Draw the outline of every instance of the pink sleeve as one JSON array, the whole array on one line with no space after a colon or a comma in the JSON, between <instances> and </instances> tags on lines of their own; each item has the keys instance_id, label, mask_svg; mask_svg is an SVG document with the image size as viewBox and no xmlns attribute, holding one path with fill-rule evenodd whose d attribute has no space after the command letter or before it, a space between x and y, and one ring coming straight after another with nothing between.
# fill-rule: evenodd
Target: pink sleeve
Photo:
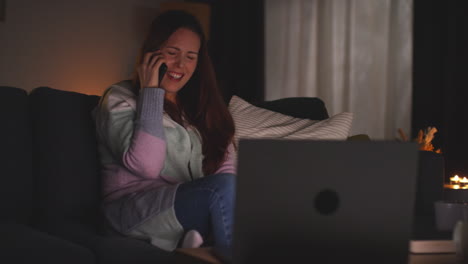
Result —
<instances>
[{"instance_id":1,"label":"pink sleeve","mask_svg":"<svg viewBox=\"0 0 468 264\"><path fill-rule=\"evenodd\" d=\"M228 147L226 153L226 157L224 161L219 168L215 173L215 174L222 173L229 173L236 174L237 171L236 166L236 150L234 149L234 145L231 143Z\"/></svg>"}]
</instances>

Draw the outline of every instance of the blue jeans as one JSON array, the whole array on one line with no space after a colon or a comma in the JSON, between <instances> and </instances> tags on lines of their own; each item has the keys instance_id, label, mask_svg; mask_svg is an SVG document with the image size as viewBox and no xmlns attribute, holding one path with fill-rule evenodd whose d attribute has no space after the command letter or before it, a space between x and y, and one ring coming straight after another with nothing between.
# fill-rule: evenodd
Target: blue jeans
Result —
<instances>
[{"instance_id":1,"label":"blue jeans","mask_svg":"<svg viewBox=\"0 0 468 264\"><path fill-rule=\"evenodd\" d=\"M194 229L200 233L205 242L211 234L215 245L227 246L231 247L234 209L235 195L235 174L224 173L210 175L190 182L183 183L178 187L175 198L175 211L177 218L182 226L186 231Z\"/></svg>"}]
</instances>

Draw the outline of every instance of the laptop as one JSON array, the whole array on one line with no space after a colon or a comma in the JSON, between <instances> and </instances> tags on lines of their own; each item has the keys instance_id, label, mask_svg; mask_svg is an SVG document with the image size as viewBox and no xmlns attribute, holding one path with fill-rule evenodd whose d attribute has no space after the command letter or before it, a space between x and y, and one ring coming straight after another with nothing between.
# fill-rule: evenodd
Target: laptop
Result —
<instances>
[{"instance_id":1,"label":"laptop","mask_svg":"<svg viewBox=\"0 0 468 264\"><path fill-rule=\"evenodd\" d=\"M239 143L238 156L238 172L236 186L237 191L233 233L233 249L214 248L214 253L226 263L242 264L255 263L301 263L305 260L310 263L408 263L408 250L412 225L416 183L418 154L418 146L413 142L381 141L322 141L300 140L250 139L241 139Z\"/></svg>"}]
</instances>

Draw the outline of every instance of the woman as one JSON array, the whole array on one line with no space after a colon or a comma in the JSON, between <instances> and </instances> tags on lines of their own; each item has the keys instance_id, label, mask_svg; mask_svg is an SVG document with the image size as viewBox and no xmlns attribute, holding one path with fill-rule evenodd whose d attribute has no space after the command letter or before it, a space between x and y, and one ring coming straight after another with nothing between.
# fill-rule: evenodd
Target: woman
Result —
<instances>
[{"instance_id":1,"label":"woman","mask_svg":"<svg viewBox=\"0 0 468 264\"><path fill-rule=\"evenodd\" d=\"M142 49L133 81L123 81L108 88L102 97L96 112L96 121L102 169L104 200L104 213L111 226L124 235L148 240L154 245L169 251L179 247L198 247L208 238L212 238L214 245L230 246L233 219L235 166L233 141L234 123L218 89L203 32L199 23L193 16L181 11L167 11L154 20ZM159 81L159 69L165 63L167 70Z\"/></svg>"}]
</instances>

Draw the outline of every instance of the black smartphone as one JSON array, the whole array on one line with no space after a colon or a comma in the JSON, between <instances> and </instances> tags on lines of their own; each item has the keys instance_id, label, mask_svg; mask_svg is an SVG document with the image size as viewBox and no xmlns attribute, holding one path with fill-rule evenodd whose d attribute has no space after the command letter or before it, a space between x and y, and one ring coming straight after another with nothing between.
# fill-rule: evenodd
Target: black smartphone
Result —
<instances>
[{"instance_id":1,"label":"black smartphone","mask_svg":"<svg viewBox=\"0 0 468 264\"><path fill-rule=\"evenodd\" d=\"M167 70L167 65L164 63L160 66L159 71L159 86L161 86L161 82Z\"/></svg>"}]
</instances>

